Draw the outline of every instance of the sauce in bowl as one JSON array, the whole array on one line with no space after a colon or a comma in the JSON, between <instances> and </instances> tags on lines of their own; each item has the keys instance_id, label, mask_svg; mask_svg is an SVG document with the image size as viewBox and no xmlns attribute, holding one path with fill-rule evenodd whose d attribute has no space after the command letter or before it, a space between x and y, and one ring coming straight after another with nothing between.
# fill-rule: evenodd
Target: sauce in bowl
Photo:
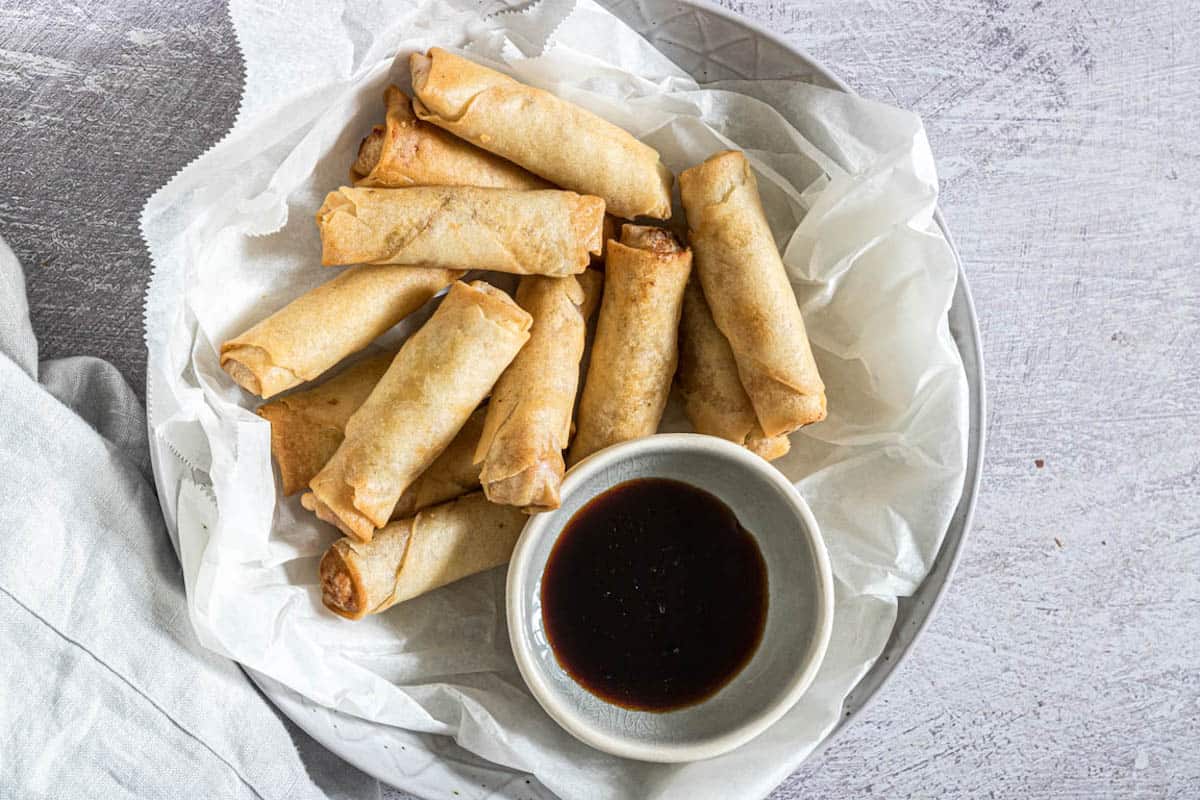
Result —
<instances>
[{"instance_id":1,"label":"sauce in bowl","mask_svg":"<svg viewBox=\"0 0 1200 800\"><path fill-rule=\"evenodd\" d=\"M544 630L558 663L581 686L607 702L633 710L664 712L699 703L719 691L749 662L761 640L767 615L768 587L765 562L753 536L739 522L731 509L712 494L680 481L644 477L616 485L590 500L574 514L555 543L544 570L540 589Z\"/></svg>"}]
</instances>

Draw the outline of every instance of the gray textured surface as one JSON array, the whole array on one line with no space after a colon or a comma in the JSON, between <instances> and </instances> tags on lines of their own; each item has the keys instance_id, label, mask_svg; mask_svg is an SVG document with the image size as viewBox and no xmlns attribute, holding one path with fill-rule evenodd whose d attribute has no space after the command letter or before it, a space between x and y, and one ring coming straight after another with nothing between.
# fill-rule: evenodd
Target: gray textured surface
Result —
<instances>
[{"instance_id":1,"label":"gray textured surface","mask_svg":"<svg viewBox=\"0 0 1200 800\"><path fill-rule=\"evenodd\" d=\"M978 303L989 371L991 440L976 524L953 587L927 633L882 695L836 743L790 779L775 797L1195 797L1200 795L1200 268L1197 216L1200 180L1200 19L1193 0L994 0L730 2L725 3L826 62L862 93L921 112L941 166L945 214L958 239ZM149 264L137 234L136 216L146 196L221 135L234 120L241 66L224 10L218 3L36 3L6 0L0 14L0 230L28 268L33 319L44 357L88 353L111 359L141 391L144 373L140 310Z\"/></svg>"}]
</instances>

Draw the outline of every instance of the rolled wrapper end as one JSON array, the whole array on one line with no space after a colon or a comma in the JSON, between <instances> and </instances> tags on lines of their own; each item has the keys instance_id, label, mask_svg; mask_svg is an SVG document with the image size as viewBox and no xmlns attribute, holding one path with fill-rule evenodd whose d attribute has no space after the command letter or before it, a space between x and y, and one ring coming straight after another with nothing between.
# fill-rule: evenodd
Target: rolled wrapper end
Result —
<instances>
[{"instance_id":1,"label":"rolled wrapper end","mask_svg":"<svg viewBox=\"0 0 1200 800\"><path fill-rule=\"evenodd\" d=\"M497 318L497 322L515 330L522 332L526 342L533 323L532 316L515 303L505 291L485 281L477 280L467 284L472 288L482 292L488 296L491 307L485 310L480 308L479 313L493 315Z\"/></svg>"},{"instance_id":2,"label":"rolled wrapper end","mask_svg":"<svg viewBox=\"0 0 1200 800\"><path fill-rule=\"evenodd\" d=\"M671 195L675 179L674 175L660 159L656 165L656 170L664 188L664 198L653 211L647 212L647 216L662 220L668 220L672 217Z\"/></svg>"},{"instance_id":3,"label":"rolled wrapper end","mask_svg":"<svg viewBox=\"0 0 1200 800\"><path fill-rule=\"evenodd\" d=\"M353 263L354 259L347 257L326 235L326 231L334 226L340 217L342 225L351 225L357 222L357 205L340 189L328 193L316 217L322 240L322 266L337 266L349 263Z\"/></svg>"},{"instance_id":4,"label":"rolled wrapper end","mask_svg":"<svg viewBox=\"0 0 1200 800\"><path fill-rule=\"evenodd\" d=\"M303 381L303 377L295 375L292 371L276 366L268 353L260 347L242 344L234 340L223 343L221 349L220 364L223 370L232 377L234 381L248 391L263 398L268 398Z\"/></svg>"},{"instance_id":5,"label":"rolled wrapper end","mask_svg":"<svg viewBox=\"0 0 1200 800\"><path fill-rule=\"evenodd\" d=\"M580 305L580 312L585 323L591 320L601 302L603 285L603 273L596 269L589 269L575 277L583 293L583 299Z\"/></svg>"},{"instance_id":6,"label":"rolled wrapper end","mask_svg":"<svg viewBox=\"0 0 1200 800\"><path fill-rule=\"evenodd\" d=\"M756 362L745 366L739 364L739 372L747 389L753 396L764 397L776 411L770 420L760 420L761 429L766 432L768 428L773 429L767 434L771 437L785 436L793 430L825 420L827 413L827 400L823 383L818 378L813 384L799 385L785 377L771 372L765 365Z\"/></svg>"},{"instance_id":7,"label":"rolled wrapper end","mask_svg":"<svg viewBox=\"0 0 1200 800\"><path fill-rule=\"evenodd\" d=\"M571 211L571 227L579 232L588 252L594 256L599 256L603 253L607 227L611 227L611 223L606 226L605 202L602 198L590 195L581 195L578 202Z\"/></svg>"},{"instance_id":8,"label":"rolled wrapper end","mask_svg":"<svg viewBox=\"0 0 1200 800\"><path fill-rule=\"evenodd\" d=\"M748 161L740 151L726 150L713 156L705 161L682 172L679 177L681 191L690 191L690 186L703 187L704 203L708 205L719 205L726 202L734 191L748 181L753 175Z\"/></svg>"},{"instance_id":9,"label":"rolled wrapper end","mask_svg":"<svg viewBox=\"0 0 1200 800\"><path fill-rule=\"evenodd\" d=\"M361 619L367 615L366 598L362 578L351 559L346 558L345 552L349 545L349 540L342 539L331 546L320 561L319 572L323 604L331 611L347 619L354 620Z\"/></svg>"},{"instance_id":10,"label":"rolled wrapper end","mask_svg":"<svg viewBox=\"0 0 1200 800\"><path fill-rule=\"evenodd\" d=\"M538 462L511 475L488 480L481 476L484 492L490 502L519 508L528 515L558 508L561 504L559 491L565 466L560 449L552 449Z\"/></svg>"},{"instance_id":11,"label":"rolled wrapper end","mask_svg":"<svg viewBox=\"0 0 1200 800\"><path fill-rule=\"evenodd\" d=\"M428 81L433 61L431 56L420 52L413 52L410 56L409 63L414 94L420 93L425 87ZM414 107L419 115L427 111L418 99L414 98Z\"/></svg>"},{"instance_id":12,"label":"rolled wrapper end","mask_svg":"<svg viewBox=\"0 0 1200 800\"><path fill-rule=\"evenodd\" d=\"M786 436L767 437L759 430L747 437L744 447L767 461L771 461L781 457L790 451L790 439Z\"/></svg>"},{"instance_id":13,"label":"rolled wrapper end","mask_svg":"<svg viewBox=\"0 0 1200 800\"><path fill-rule=\"evenodd\" d=\"M336 511L320 499L312 492L307 492L301 496L301 506L312 512L321 520L335 526L344 535L362 542L370 542L377 527L370 519L353 508L352 502L340 503L344 508ZM345 487L352 495L352 489Z\"/></svg>"}]
</instances>

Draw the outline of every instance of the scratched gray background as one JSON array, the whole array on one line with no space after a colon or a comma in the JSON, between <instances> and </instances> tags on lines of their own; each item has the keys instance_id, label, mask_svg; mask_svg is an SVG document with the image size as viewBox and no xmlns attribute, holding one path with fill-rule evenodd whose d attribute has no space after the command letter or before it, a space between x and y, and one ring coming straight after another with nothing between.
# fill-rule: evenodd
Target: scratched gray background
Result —
<instances>
[{"instance_id":1,"label":"scratched gray background","mask_svg":"<svg viewBox=\"0 0 1200 800\"><path fill-rule=\"evenodd\" d=\"M1200 17L1195 0L837 0L724 2L826 62L863 93L922 113L941 168L945 214L958 239L979 307L988 370L991 436L975 529L947 600L913 654L875 704L821 756L792 776L775 798L1016 797L1200 797L1200 205ZM89 353L114 361L139 391L145 379L140 307L149 265L137 232L137 214L147 195L221 136L233 121L240 85L240 61L223 8L214 2L4 2L0 10L0 230L25 264L42 358Z\"/></svg>"}]
</instances>

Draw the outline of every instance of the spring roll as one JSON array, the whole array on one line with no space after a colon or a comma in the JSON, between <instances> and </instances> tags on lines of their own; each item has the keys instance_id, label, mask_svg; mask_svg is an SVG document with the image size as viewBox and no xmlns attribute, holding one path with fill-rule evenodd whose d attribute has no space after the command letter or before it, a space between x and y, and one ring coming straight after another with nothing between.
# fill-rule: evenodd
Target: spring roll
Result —
<instances>
[{"instance_id":1,"label":"spring roll","mask_svg":"<svg viewBox=\"0 0 1200 800\"><path fill-rule=\"evenodd\" d=\"M449 445L419 477L400 496L390 517L393 521L409 517L419 510L450 500L479 489L480 466L474 462L474 454L481 435L486 415L486 407L475 411ZM322 520L338 528L344 535L355 536L354 531L346 526L338 516L317 500L311 491L301 496L301 505Z\"/></svg>"},{"instance_id":2,"label":"spring roll","mask_svg":"<svg viewBox=\"0 0 1200 800\"><path fill-rule=\"evenodd\" d=\"M588 265L591 253L601 253L604 204L600 198L553 190L534 191L440 186L389 189L344 187L328 194L317 216L323 246L322 263L327 266L363 262L367 263L496 270L516 274L543 274L557 277L582 272Z\"/></svg>"},{"instance_id":3,"label":"spring roll","mask_svg":"<svg viewBox=\"0 0 1200 800\"><path fill-rule=\"evenodd\" d=\"M391 516L392 520L403 519L422 509L453 499L480 489L480 465L475 463L474 455L482 434L487 414L487 406L475 410L448 446L402 495L398 500Z\"/></svg>"},{"instance_id":4,"label":"spring roll","mask_svg":"<svg viewBox=\"0 0 1200 800\"><path fill-rule=\"evenodd\" d=\"M386 117L384 125L376 127L363 141L351 172L351 179L356 185L374 187L401 187L415 185L463 185L524 190L552 188L550 184L512 163L476 147L430 124L418 120L412 112L410 98L395 86L389 86L385 92Z\"/></svg>"},{"instance_id":5,"label":"spring roll","mask_svg":"<svg viewBox=\"0 0 1200 800\"><path fill-rule=\"evenodd\" d=\"M754 410L740 380L733 354L727 341L714 322L697 280L693 276L685 291L681 321L677 380L687 416L697 432L720 437L744 446L767 460L772 460L787 453L791 444L786 436L766 437L758 423Z\"/></svg>"},{"instance_id":6,"label":"spring roll","mask_svg":"<svg viewBox=\"0 0 1200 800\"><path fill-rule=\"evenodd\" d=\"M572 464L609 445L655 433L663 414L677 362L677 336L684 290L691 270L692 254L667 230L625 224L620 242L609 241L602 302L589 366L578 412L578 432L570 447L568 461Z\"/></svg>"},{"instance_id":7,"label":"spring roll","mask_svg":"<svg viewBox=\"0 0 1200 800\"><path fill-rule=\"evenodd\" d=\"M438 48L433 48L426 54L414 53L410 58L416 116L480 147L513 162L565 189L604 198L610 213L629 219L642 215L666 220L671 214L670 196L673 178L655 150L618 127L576 105Z\"/></svg>"},{"instance_id":8,"label":"spring roll","mask_svg":"<svg viewBox=\"0 0 1200 800\"><path fill-rule=\"evenodd\" d=\"M348 619L357 619L384 611L394 605L466 577L507 563L527 519L518 509L489 503L481 493L476 493L418 512L415 516L386 525L368 544L345 537L334 543L321 560L319 569L323 603L333 612Z\"/></svg>"},{"instance_id":9,"label":"spring roll","mask_svg":"<svg viewBox=\"0 0 1200 800\"><path fill-rule=\"evenodd\" d=\"M284 494L289 496L305 488L310 480L332 456L342 442L346 424L353 413L360 407L389 366L396 353L386 352L360 361L333 378L313 388L271 401L258 408L256 413L271 424L271 450L280 471Z\"/></svg>"},{"instance_id":10,"label":"spring roll","mask_svg":"<svg viewBox=\"0 0 1200 800\"><path fill-rule=\"evenodd\" d=\"M557 508L560 504L559 489L565 468L563 453L568 444L586 334L585 289L575 277L557 278L529 276L522 278L516 297L518 304L532 315L534 321L529 341L501 377L494 390L474 460L483 464L479 479L490 502L519 507L529 513ZM596 290L597 284L589 278L586 284Z\"/></svg>"},{"instance_id":11,"label":"spring roll","mask_svg":"<svg viewBox=\"0 0 1200 800\"><path fill-rule=\"evenodd\" d=\"M770 437L783 435L826 416L825 388L818 372L799 307L763 211L754 176L742 152L725 151L680 174L680 185L700 282L715 323L731 347L742 383L764 433Z\"/></svg>"},{"instance_id":12,"label":"spring roll","mask_svg":"<svg viewBox=\"0 0 1200 800\"><path fill-rule=\"evenodd\" d=\"M457 281L430 320L404 343L391 365L359 410L347 422L344 441L330 460L310 482L315 508L336 519L339 527L362 541L369 541L375 529L385 526L403 492L425 471L454 438L529 337L531 317L503 292L481 281L469 285Z\"/></svg>"},{"instance_id":13,"label":"spring roll","mask_svg":"<svg viewBox=\"0 0 1200 800\"><path fill-rule=\"evenodd\" d=\"M364 266L346 270L329 282L312 289L240 335L221 344L220 366L243 388L265 399L316 377L347 356L357 352L465 273L458 269L404 269L393 267Z\"/></svg>"}]
</instances>

